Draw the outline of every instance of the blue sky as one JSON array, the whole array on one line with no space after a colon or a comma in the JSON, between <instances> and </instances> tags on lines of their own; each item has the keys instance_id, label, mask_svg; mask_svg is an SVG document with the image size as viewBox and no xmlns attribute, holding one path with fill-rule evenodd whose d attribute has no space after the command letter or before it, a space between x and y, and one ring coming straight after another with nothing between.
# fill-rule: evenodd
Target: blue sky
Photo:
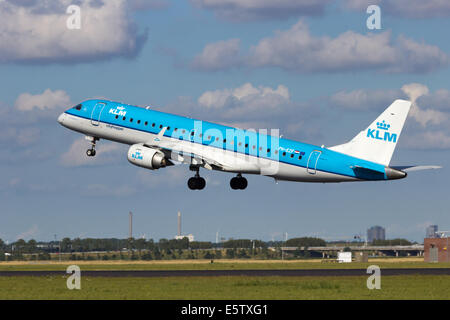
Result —
<instances>
[{"instance_id":1,"label":"blue sky","mask_svg":"<svg viewBox=\"0 0 450 320\"><path fill-rule=\"evenodd\" d=\"M183 212L183 232L195 234L196 239L214 241L217 230L222 237L270 239L280 240L285 231L290 236L318 236L328 240L350 239L374 224L384 226L388 238L401 237L421 242L428 224L437 224L446 231L450 228L448 192L450 143L450 98L449 77L450 45L444 36L450 28L450 6L443 1L431 0L425 9L420 1L392 0L320 0L312 8L309 1L196 0L186 1L152 0L87 0L21 1L0 0L0 142L2 150L0 158L0 238L11 241L19 238L49 240L57 237L127 237L128 211L134 211L134 235L155 239L170 238L176 233L176 211ZM279 128L283 136L328 147L347 141L363 129L396 98L411 99L414 103L392 161L392 165L415 164L441 164L444 169L411 173L405 180L386 182L335 184L277 183L266 177L248 176L249 186L244 192L231 191L228 182L232 175L202 170L208 186L201 192L191 192L185 184L191 173L186 166L150 171L133 166L126 161L127 147L100 140L97 157L91 159L84 155L88 144L81 135L61 127L55 120L62 111L81 101L93 97L102 97L217 122L251 128ZM73 3L81 7L81 29L67 30L65 9ZM368 30L366 24L368 4L380 4L382 30Z\"/></svg>"}]
</instances>

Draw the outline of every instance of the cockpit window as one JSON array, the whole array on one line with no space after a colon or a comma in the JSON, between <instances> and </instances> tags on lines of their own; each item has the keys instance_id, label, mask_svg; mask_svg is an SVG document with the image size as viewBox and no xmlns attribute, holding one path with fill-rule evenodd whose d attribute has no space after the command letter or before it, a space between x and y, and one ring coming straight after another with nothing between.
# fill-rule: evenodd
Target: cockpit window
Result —
<instances>
[{"instance_id":1,"label":"cockpit window","mask_svg":"<svg viewBox=\"0 0 450 320\"><path fill-rule=\"evenodd\" d=\"M76 110L81 110L82 106L82 104L79 104L74 107Z\"/></svg>"}]
</instances>

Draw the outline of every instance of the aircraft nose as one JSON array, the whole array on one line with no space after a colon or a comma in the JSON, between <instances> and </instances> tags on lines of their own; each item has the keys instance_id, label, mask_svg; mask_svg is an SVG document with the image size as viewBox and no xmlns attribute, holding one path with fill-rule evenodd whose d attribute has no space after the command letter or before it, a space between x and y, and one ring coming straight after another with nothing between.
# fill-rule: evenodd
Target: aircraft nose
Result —
<instances>
[{"instance_id":1,"label":"aircraft nose","mask_svg":"<svg viewBox=\"0 0 450 320\"><path fill-rule=\"evenodd\" d=\"M58 117L57 121L61 124L63 124L65 117L66 116L65 113L63 113Z\"/></svg>"}]
</instances>

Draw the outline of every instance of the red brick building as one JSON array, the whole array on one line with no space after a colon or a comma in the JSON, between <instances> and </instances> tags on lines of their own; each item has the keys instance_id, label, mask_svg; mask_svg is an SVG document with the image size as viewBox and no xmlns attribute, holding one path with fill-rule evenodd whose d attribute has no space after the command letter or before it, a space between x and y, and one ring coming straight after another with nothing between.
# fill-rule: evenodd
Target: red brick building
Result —
<instances>
[{"instance_id":1,"label":"red brick building","mask_svg":"<svg viewBox=\"0 0 450 320\"><path fill-rule=\"evenodd\" d=\"M449 251L450 237L444 238L424 238L424 258L425 262L450 262L450 255Z\"/></svg>"}]
</instances>

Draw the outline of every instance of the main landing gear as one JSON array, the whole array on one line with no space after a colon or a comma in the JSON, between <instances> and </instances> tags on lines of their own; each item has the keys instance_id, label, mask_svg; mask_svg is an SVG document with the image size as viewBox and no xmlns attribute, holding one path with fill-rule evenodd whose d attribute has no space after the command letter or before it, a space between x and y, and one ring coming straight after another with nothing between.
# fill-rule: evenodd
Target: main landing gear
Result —
<instances>
[{"instance_id":1,"label":"main landing gear","mask_svg":"<svg viewBox=\"0 0 450 320\"><path fill-rule=\"evenodd\" d=\"M88 157L92 157L96 155L96 149L95 151L96 142L97 140L98 142L99 138L91 137L87 137L85 138L91 142L91 148L89 149L87 149L86 154Z\"/></svg>"},{"instance_id":2,"label":"main landing gear","mask_svg":"<svg viewBox=\"0 0 450 320\"><path fill-rule=\"evenodd\" d=\"M230 185L233 190L238 190L238 189L242 190L246 189L246 188L248 184L247 179L241 176L243 175L239 174L237 176L232 178L230 181Z\"/></svg>"},{"instance_id":3,"label":"main landing gear","mask_svg":"<svg viewBox=\"0 0 450 320\"><path fill-rule=\"evenodd\" d=\"M191 166L189 170L196 171L196 172L195 176L190 178L187 183L190 190L201 190L205 188L206 184L206 183L205 179L199 176L199 167L197 166Z\"/></svg>"}]
</instances>

